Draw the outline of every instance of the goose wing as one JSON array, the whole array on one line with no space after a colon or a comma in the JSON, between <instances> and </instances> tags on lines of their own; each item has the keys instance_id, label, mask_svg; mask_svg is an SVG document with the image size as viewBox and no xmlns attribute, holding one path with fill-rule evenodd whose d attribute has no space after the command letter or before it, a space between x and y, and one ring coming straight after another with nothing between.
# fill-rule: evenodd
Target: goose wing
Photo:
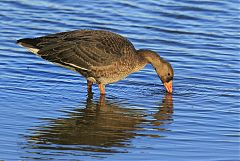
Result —
<instances>
[{"instance_id":1,"label":"goose wing","mask_svg":"<svg viewBox=\"0 0 240 161\"><path fill-rule=\"evenodd\" d=\"M36 38L30 39L22 39L17 41L18 44L25 47L34 53L51 62L59 64L68 67L76 69L88 70L94 67L98 67L107 66L130 54L134 54L136 51L132 43L125 38L117 34L108 31L100 30L75 30L77 31L64 32Z\"/></svg>"}]
</instances>

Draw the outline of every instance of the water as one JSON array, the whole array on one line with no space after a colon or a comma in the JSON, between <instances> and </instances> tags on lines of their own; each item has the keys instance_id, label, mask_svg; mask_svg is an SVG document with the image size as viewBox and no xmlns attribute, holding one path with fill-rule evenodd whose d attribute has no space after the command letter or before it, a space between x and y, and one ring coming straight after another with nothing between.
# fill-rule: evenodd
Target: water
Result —
<instances>
[{"instance_id":1,"label":"water","mask_svg":"<svg viewBox=\"0 0 240 161\"><path fill-rule=\"evenodd\" d=\"M73 1L1 0L0 5L0 101L0 159L7 160L102 160L106 161L121 160L148 160L152 161L161 160L211 160L220 161L240 160L239 99L239 63L240 59L239 54L239 4L238 0L218 1L204 0L200 1L184 0L140 1L125 1L121 0L105 1ZM104 29L119 33L129 38L137 48L152 49L171 62L175 70L174 89L173 95L167 95L159 79L150 65L140 71L117 83L107 86L106 90L107 94L105 98L99 97L99 91L95 85L93 98L86 96L86 82L81 76L67 69L61 68L41 59L15 44L16 39L28 37L35 37L57 32L67 31L75 29Z\"/></svg>"}]
</instances>

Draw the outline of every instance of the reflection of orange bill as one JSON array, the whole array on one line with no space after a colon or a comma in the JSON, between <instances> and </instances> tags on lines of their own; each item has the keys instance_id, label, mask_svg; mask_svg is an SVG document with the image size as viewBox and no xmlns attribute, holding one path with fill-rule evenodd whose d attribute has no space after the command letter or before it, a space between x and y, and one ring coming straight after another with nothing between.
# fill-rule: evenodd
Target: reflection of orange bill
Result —
<instances>
[{"instance_id":1,"label":"reflection of orange bill","mask_svg":"<svg viewBox=\"0 0 240 161\"><path fill-rule=\"evenodd\" d=\"M164 85L168 93L172 93L172 80L168 82L163 83L165 84Z\"/></svg>"}]
</instances>

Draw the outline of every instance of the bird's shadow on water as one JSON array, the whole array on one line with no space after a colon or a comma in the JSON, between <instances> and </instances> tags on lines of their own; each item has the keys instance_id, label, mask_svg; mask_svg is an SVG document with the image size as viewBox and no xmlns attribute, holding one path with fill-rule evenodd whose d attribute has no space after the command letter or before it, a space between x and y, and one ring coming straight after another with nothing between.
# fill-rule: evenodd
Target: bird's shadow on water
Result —
<instances>
[{"instance_id":1,"label":"bird's shadow on water","mask_svg":"<svg viewBox=\"0 0 240 161\"><path fill-rule=\"evenodd\" d=\"M120 153L127 153L127 147L131 147L131 139L133 139L137 136L152 137L152 135L147 133L145 134L139 132L145 129L144 125L158 127L162 130L168 130L158 126L164 125L165 120L171 120L173 109L172 95L166 94L163 98L160 104L154 112L147 112L146 109L126 107L117 103L113 103L112 100L107 100L104 96L100 96L98 101L94 101L90 95L86 101L72 111L68 111L65 117L59 118L41 120L47 124L29 129L29 134L24 136L26 143L23 147L28 154L28 155L22 158L27 158L33 154L46 157L50 152L63 154L72 151L76 156L76 150L79 155L93 155L100 152L105 154ZM92 154L85 154L90 153Z\"/></svg>"}]
</instances>

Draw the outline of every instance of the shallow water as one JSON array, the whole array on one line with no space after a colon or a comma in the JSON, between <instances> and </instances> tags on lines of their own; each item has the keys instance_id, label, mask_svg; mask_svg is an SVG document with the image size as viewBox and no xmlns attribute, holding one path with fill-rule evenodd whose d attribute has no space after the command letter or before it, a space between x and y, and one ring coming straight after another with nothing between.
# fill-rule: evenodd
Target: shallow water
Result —
<instances>
[{"instance_id":1,"label":"shallow water","mask_svg":"<svg viewBox=\"0 0 240 161\"><path fill-rule=\"evenodd\" d=\"M21 0L17 1L5 0L0 2L0 98L0 159L7 160L139 160L227 160L240 160L239 99L239 73L239 37L239 4L237 0L219 1L212 1L208 0L198 1L187 0L139 1L130 2L121 0L105 1L54 1ZM106 89L106 97L99 97L99 91L95 85L93 98L86 95L86 82L81 76L67 69L61 68L41 59L15 44L16 39L28 37L35 37L57 32L67 31L76 29L104 29L119 33L129 38L137 48L145 48L154 50L167 60L171 62L175 70L175 76L173 84L174 92L171 96L166 93L159 79L150 65L144 69L115 84L108 85Z\"/></svg>"}]
</instances>

